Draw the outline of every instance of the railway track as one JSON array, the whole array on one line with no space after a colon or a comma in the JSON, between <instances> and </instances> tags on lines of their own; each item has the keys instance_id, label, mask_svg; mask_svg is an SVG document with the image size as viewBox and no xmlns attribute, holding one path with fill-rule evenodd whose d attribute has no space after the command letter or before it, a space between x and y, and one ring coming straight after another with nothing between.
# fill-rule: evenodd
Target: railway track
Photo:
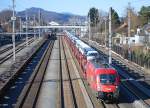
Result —
<instances>
[{"instance_id":1,"label":"railway track","mask_svg":"<svg viewBox=\"0 0 150 108\"><path fill-rule=\"evenodd\" d=\"M13 56L13 52L11 50L11 52L5 55L4 57L0 58L0 64L4 63L6 61L12 57ZM22 46L16 45L18 46L15 50L16 54L17 53L26 47L25 42ZM0 53L4 53L10 50L12 47L9 47L7 48L3 51ZM31 39L29 42L29 45L35 40Z\"/></svg>"},{"instance_id":2,"label":"railway track","mask_svg":"<svg viewBox=\"0 0 150 108\"><path fill-rule=\"evenodd\" d=\"M0 50L0 55L4 53L13 48L12 45L8 47L7 47L2 50ZM25 45L25 41L24 40L22 41L17 42L15 46L17 47L18 46L24 42ZM29 40L32 40L32 38L29 38Z\"/></svg>"},{"instance_id":3,"label":"railway track","mask_svg":"<svg viewBox=\"0 0 150 108\"><path fill-rule=\"evenodd\" d=\"M146 93L147 88L144 92L144 90L141 89L143 88L138 87L136 83L136 80L132 79L134 78L129 77L130 75L125 74L125 70L128 74L128 70L129 72L131 67L133 70L133 67L128 65L130 64L129 63L125 63L124 65L124 61L121 60L121 61L118 61L118 59L120 60L120 58L119 58L114 55L113 54L113 59L112 64L115 69L117 69L117 70L119 73L122 79L126 79L128 80L124 80L122 83L122 85L136 97L136 99L137 99L139 100L134 103L133 102L133 106L141 108L140 107L146 108L150 107L150 97L149 93ZM100 49L97 47L96 48L96 44L93 45L92 43L92 46L94 49L95 47L107 62L108 58L107 51ZM138 68L134 67L134 68L136 72ZM143 87L145 86L140 86ZM102 52L103 51L105 52Z\"/></svg>"},{"instance_id":4,"label":"railway track","mask_svg":"<svg viewBox=\"0 0 150 108\"><path fill-rule=\"evenodd\" d=\"M78 62L76 58L73 54L70 48L68 47L71 53L72 58L75 58L73 60L79 72L81 79L82 80L85 87L90 101L92 105L91 104L90 108L94 107L92 108L120 108L118 104L106 104L106 103L102 101L97 99L95 95L94 95L92 91L88 85L87 81L86 80L85 78L84 80L83 72L81 68L79 63Z\"/></svg>"},{"instance_id":5,"label":"railway track","mask_svg":"<svg viewBox=\"0 0 150 108\"><path fill-rule=\"evenodd\" d=\"M61 94L60 92L61 102L61 108L67 108L65 107L72 108L78 108L76 100L75 93L73 86L72 77L71 79L70 71L68 65L67 58L63 42L62 42L60 38L59 42L60 52L60 78L61 80L60 85L61 91L60 89Z\"/></svg>"},{"instance_id":6,"label":"railway track","mask_svg":"<svg viewBox=\"0 0 150 108\"><path fill-rule=\"evenodd\" d=\"M141 103L142 104L138 104L143 107L143 106L146 107L150 107L150 94L147 94L145 90L145 93L144 90L138 88L141 86L137 87L136 82L135 80L131 78L132 79L128 78L130 79L126 78L123 74L120 74L121 78L124 79L128 79L124 81L122 81L122 85L126 88L133 94L136 96L134 97L138 97L137 98ZM113 66L117 68L119 67L121 69L120 66L118 66L119 65L115 63L117 62L113 61ZM117 65L118 67L116 67Z\"/></svg>"},{"instance_id":7,"label":"railway track","mask_svg":"<svg viewBox=\"0 0 150 108\"><path fill-rule=\"evenodd\" d=\"M22 58L19 59L19 62L17 62L13 64L9 67L8 67L6 71L0 75L0 95L4 93L2 92L5 91L5 86L8 84L9 85L11 79L16 76L16 73L17 75L22 68L19 67L23 67L27 62L28 60L29 62L29 59L33 56L31 55L35 55L34 54L37 50L39 48L44 44L42 43L46 41L45 40L41 40L43 41L39 42L39 45L34 46L35 48L31 53L26 56L26 55ZM9 57L7 58L4 60L9 59Z\"/></svg>"},{"instance_id":8,"label":"railway track","mask_svg":"<svg viewBox=\"0 0 150 108\"><path fill-rule=\"evenodd\" d=\"M17 103L18 106L18 104L17 102L20 102L21 100L22 94L26 93L21 91L23 91L28 88L26 88L31 82L29 80L30 77L33 72L38 71L39 68L36 66L41 66L41 65L37 63L41 63L43 60L40 58L44 58L43 51L45 55L46 53L47 55L48 50L46 50L47 46L51 44L48 44L49 42L49 40L43 40L36 48L36 50L33 50L32 54L31 55L27 55L29 56L28 60L23 63L21 67L19 67L17 71L13 73L13 74L10 78L5 81L6 82L1 84L0 95L0 107L6 106L4 107L8 108L16 106L16 103ZM50 43L52 44L53 42ZM8 97L10 98L7 98Z\"/></svg>"},{"instance_id":9,"label":"railway track","mask_svg":"<svg viewBox=\"0 0 150 108\"><path fill-rule=\"evenodd\" d=\"M38 97L40 90L43 80L45 73L45 71L47 67L48 63L51 53L53 47L54 41L50 41L50 42L40 61L37 66L29 80L28 83L23 90L22 94L20 95L18 100L19 100L16 105L15 108L31 108L35 107Z\"/></svg>"},{"instance_id":10,"label":"railway track","mask_svg":"<svg viewBox=\"0 0 150 108\"><path fill-rule=\"evenodd\" d=\"M0 55L13 48L11 47L13 46L10 46L0 51ZM17 46L17 45L16 44L16 46Z\"/></svg>"},{"instance_id":11,"label":"railway track","mask_svg":"<svg viewBox=\"0 0 150 108\"><path fill-rule=\"evenodd\" d=\"M118 61L114 59L113 58L113 63L112 61L113 65L112 63L113 67L115 67L117 69L122 79L126 79L128 80L124 80L122 83L122 85L134 95L138 100L139 101L135 101L137 102L132 104L137 107L138 105L138 107L142 107L146 108L150 107L150 95L143 90L139 87L136 85L136 81L135 80L131 78L132 79L125 77L126 76L122 73L124 73L124 69L122 68L126 68L127 70L125 71L128 71L128 67L127 69L126 66L121 63L118 63ZM106 60L108 56L104 54L104 53L100 51L100 52L104 57ZM142 85L141 87L143 87Z\"/></svg>"}]
</instances>

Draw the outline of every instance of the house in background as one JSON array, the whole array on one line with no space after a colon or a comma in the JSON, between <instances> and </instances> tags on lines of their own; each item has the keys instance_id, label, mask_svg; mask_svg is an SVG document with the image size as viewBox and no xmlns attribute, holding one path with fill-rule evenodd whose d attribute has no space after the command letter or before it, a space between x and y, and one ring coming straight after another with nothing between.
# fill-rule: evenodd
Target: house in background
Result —
<instances>
[{"instance_id":1,"label":"house in background","mask_svg":"<svg viewBox=\"0 0 150 108\"><path fill-rule=\"evenodd\" d=\"M52 21L48 23L50 24L48 25L53 26L59 26L60 24L56 22Z\"/></svg>"},{"instance_id":2,"label":"house in background","mask_svg":"<svg viewBox=\"0 0 150 108\"><path fill-rule=\"evenodd\" d=\"M128 37L124 35L118 34L116 34L116 36L112 38L113 42L113 44L118 45L125 45L138 46L143 46L144 45L145 37L146 36L133 35L135 36Z\"/></svg>"}]
</instances>

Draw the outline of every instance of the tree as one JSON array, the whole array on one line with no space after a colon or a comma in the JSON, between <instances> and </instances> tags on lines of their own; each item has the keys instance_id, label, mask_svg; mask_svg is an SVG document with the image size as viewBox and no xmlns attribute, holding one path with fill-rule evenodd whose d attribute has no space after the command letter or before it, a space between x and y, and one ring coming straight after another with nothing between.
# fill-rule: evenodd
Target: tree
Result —
<instances>
[{"instance_id":1,"label":"tree","mask_svg":"<svg viewBox=\"0 0 150 108\"><path fill-rule=\"evenodd\" d=\"M120 26L120 22L121 23L117 12L113 9L112 10L112 28L114 29Z\"/></svg>"},{"instance_id":2,"label":"tree","mask_svg":"<svg viewBox=\"0 0 150 108\"><path fill-rule=\"evenodd\" d=\"M12 31L10 29L11 23L10 22L12 14L12 11L7 9L0 12L0 22L2 26L2 27L4 30L5 31Z\"/></svg>"},{"instance_id":3,"label":"tree","mask_svg":"<svg viewBox=\"0 0 150 108\"><path fill-rule=\"evenodd\" d=\"M150 18L150 6L145 7L144 5L139 12L139 15L142 22L142 25L144 25L148 23Z\"/></svg>"},{"instance_id":4,"label":"tree","mask_svg":"<svg viewBox=\"0 0 150 108\"><path fill-rule=\"evenodd\" d=\"M12 15L12 11L10 10L4 10L0 12L0 21L3 22L8 22L10 19Z\"/></svg>"},{"instance_id":5,"label":"tree","mask_svg":"<svg viewBox=\"0 0 150 108\"><path fill-rule=\"evenodd\" d=\"M88 17L90 17L91 26L96 26L99 21L99 13L98 9L97 9L93 7L93 8L90 9L88 13Z\"/></svg>"},{"instance_id":6,"label":"tree","mask_svg":"<svg viewBox=\"0 0 150 108\"><path fill-rule=\"evenodd\" d=\"M130 11L131 25L131 31L132 33L136 33L137 27L142 24L141 23L141 22L138 15L137 14L134 10L132 10Z\"/></svg>"},{"instance_id":7,"label":"tree","mask_svg":"<svg viewBox=\"0 0 150 108\"><path fill-rule=\"evenodd\" d=\"M126 22L128 22L128 14L130 15L130 22L131 24L130 23L131 31L131 35L134 35L136 32L138 26L141 25L141 22L139 17L137 13L134 9L133 7L129 7L127 8L128 12L127 16L126 17Z\"/></svg>"}]
</instances>

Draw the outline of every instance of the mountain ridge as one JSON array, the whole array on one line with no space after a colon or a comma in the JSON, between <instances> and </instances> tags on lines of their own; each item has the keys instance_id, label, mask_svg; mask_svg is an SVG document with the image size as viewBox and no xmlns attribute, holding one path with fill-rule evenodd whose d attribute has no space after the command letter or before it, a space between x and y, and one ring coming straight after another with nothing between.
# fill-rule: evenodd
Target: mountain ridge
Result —
<instances>
[{"instance_id":1,"label":"mountain ridge","mask_svg":"<svg viewBox=\"0 0 150 108\"><path fill-rule=\"evenodd\" d=\"M25 10L18 12L17 15L22 17L25 18L27 12L28 16L29 17L33 18L34 16L35 15L38 20L39 12L40 9L42 19L47 22L49 22L54 21L62 24L66 24L76 20L76 21L76 23L80 22L78 21L77 20L81 20L79 21L81 22L84 22L86 18L85 16L77 15L70 13L65 12L61 13L50 11L45 10L41 8L34 7L30 7L32 8L29 8Z\"/></svg>"}]
</instances>

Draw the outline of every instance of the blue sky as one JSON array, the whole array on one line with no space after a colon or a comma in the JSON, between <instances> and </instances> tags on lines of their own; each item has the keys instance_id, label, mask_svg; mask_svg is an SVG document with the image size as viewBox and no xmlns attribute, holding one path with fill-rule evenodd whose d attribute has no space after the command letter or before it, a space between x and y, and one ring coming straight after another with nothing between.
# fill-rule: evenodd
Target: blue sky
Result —
<instances>
[{"instance_id":1,"label":"blue sky","mask_svg":"<svg viewBox=\"0 0 150 108\"><path fill-rule=\"evenodd\" d=\"M107 11L108 11L110 6L112 6L118 13L121 16L125 15L124 12L125 12L125 8L127 7L129 1L132 4L130 5L134 7L136 11L139 11L142 5L143 6L150 6L150 0L15 0L16 2L16 9L17 11L24 10L26 8L34 7L38 7L42 8L46 10L60 12L67 12L82 15L87 15L88 11L91 7L95 7L102 10ZM0 10L7 9L5 8L10 8L12 4L12 0L0 0Z\"/></svg>"}]
</instances>

